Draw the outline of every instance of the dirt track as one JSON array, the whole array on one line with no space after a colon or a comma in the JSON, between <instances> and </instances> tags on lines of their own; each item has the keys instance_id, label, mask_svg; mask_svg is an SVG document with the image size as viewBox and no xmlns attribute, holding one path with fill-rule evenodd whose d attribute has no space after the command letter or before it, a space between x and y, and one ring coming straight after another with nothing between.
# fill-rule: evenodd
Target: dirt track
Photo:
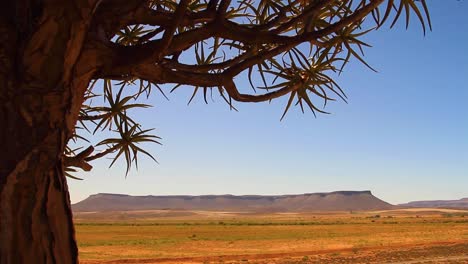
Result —
<instances>
[{"instance_id":1,"label":"dirt track","mask_svg":"<svg viewBox=\"0 0 468 264\"><path fill-rule=\"evenodd\" d=\"M199 257L173 258L147 259L126 259L107 261L95 261L89 260L80 262L83 264L131 264L182 263L253 263L260 264L279 263L283 264L314 263L384 263L405 264L450 263L468 263L468 241L453 241L449 242L439 242L427 244L401 244L392 246L378 247L349 248L328 250L264 254L246 255L234 255Z\"/></svg>"}]
</instances>

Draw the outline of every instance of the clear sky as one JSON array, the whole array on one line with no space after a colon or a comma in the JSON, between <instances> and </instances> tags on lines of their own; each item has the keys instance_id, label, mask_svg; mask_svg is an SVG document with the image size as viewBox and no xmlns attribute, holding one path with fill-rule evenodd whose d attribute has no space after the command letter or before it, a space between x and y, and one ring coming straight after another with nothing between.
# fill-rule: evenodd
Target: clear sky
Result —
<instances>
[{"instance_id":1,"label":"clear sky","mask_svg":"<svg viewBox=\"0 0 468 264\"><path fill-rule=\"evenodd\" d=\"M334 102L326 108L332 115L320 115L316 118L310 113L302 114L297 108L291 109L285 119L279 122L286 100L278 100L270 104L236 104L239 112L231 111L221 98L215 98L215 102L205 105L200 97L187 106L191 91L181 89L169 96L170 102L154 92L153 109L143 111L137 118L147 127L155 127L164 145L148 147L161 164L157 164L146 158L141 159L138 171L132 170L126 179L123 163L108 170L109 160L95 161L93 171L80 175L84 181L69 180L72 202L77 202L92 194L102 192L138 195L213 194L292 194L346 190L370 190L378 197L391 203L399 203L415 200L442 199L457 199L468 196L468 40L468 1L444 0L428 0L434 30L425 36L414 17L407 31L402 23L392 30L386 28L370 33L366 40L374 47L367 49L365 59L380 72L374 73L358 63L352 63L337 80L346 91L350 103Z\"/></svg>"}]
</instances>

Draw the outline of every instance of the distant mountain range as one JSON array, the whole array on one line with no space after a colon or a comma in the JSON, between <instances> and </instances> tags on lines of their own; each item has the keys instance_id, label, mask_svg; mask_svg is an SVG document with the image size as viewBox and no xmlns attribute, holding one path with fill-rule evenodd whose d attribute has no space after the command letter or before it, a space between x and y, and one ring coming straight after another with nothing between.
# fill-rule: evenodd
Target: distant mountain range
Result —
<instances>
[{"instance_id":1,"label":"distant mountain range","mask_svg":"<svg viewBox=\"0 0 468 264\"><path fill-rule=\"evenodd\" d=\"M165 209L182 210L233 211L256 212L294 212L317 211L383 210L396 208L394 206L373 196L370 191L339 191L327 193L313 193L293 195L244 195L240 196L230 195L211 195L189 196L184 195L164 196L134 196L118 194L111 194L101 193L90 196L86 199L71 206L75 212L103 211L155 210Z\"/></svg>"},{"instance_id":2,"label":"distant mountain range","mask_svg":"<svg viewBox=\"0 0 468 264\"><path fill-rule=\"evenodd\" d=\"M468 198L461 198L463 199L455 200L444 200L422 201L413 201L408 203L402 204L398 205L400 206L407 207L420 207L441 208L453 208L468 209Z\"/></svg>"}]
</instances>

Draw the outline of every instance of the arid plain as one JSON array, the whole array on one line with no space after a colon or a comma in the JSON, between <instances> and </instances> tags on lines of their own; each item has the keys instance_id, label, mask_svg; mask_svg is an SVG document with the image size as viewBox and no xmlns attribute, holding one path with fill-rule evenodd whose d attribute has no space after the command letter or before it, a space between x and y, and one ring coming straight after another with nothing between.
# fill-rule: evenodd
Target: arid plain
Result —
<instances>
[{"instance_id":1,"label":"arid plain","mask_svg":"<svg viewBox=\"0 0 468 264\"><path fill-rule=\"evenodd\" d=\"M447 263L468 263L468 210L419 208L376 211L357 211L298 213L261 213L160 210L98 212L75 212L75 225L80 254L80 263L88 264L107 263L292 263Z\"/></svg>"}]
</instances>

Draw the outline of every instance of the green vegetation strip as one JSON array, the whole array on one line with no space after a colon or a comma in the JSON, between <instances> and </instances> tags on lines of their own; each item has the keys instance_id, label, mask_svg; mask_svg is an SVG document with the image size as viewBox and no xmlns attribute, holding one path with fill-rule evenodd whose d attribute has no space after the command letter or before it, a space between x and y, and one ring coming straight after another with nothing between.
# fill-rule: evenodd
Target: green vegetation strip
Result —
<instances>
[{"instance_id":1,"label":"green vegetation strip","mask_svg":"<svg viewBox=\"0 0 468 264\"><path fill-rule=\"evenodd\" d=\"M129 222L87 222L75 223L76 226L211 226L215 225L224 226L297 226L320 225L331 225L370 224L366 221L346 222L342 221L332 222L298 222L227 222L221 221L219 222L204 222L200 223L196 222L145 222L141 223ZM468 219L464 220L446 221L438 221L436 220L424 221L424 223L431 224L468 224ZM403 221L405 222L393 221L378 221L379 224L410 224L411 222Z\"/></svg>"}]
</instances>

